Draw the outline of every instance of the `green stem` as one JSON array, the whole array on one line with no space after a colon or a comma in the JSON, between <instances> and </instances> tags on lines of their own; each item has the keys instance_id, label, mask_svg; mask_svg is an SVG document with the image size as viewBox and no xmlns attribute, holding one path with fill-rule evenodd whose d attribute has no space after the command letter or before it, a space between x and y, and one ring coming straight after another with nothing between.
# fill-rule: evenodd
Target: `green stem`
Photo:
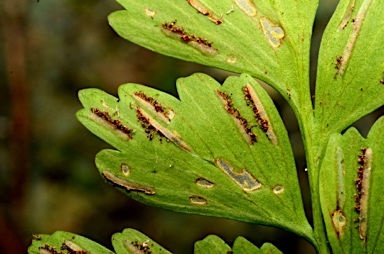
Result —
<instances>
[{"instance_id":1,"label":"green stem","mask_svg":"<svg viewBox=\"0 0 384 254\"><path fill-rule=\"evenodd\" d=\"M311 197L312 205L314 236L317 242L316 248L317 252L322 254L331 253L327 241L327 237L321 209L319 187L320 156L319 155L322 148L317 141L319 136L320 136L317 130L309 91L305 92L302 89L298 112L295 113L298 119L299 127L302 134L303 143L306 156Z\"/></svg>"}]
</instances>

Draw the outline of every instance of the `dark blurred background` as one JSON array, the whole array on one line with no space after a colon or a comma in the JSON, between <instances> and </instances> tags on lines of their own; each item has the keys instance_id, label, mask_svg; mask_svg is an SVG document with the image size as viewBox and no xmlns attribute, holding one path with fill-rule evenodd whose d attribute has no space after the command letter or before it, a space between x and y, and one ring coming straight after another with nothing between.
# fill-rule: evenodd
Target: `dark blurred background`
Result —
<instances>
[{"instance_id":1,"label":"dark blurred background","mask_svg":"<svg viewBox=\"0 0 384 254\"><path fill-rule=\"evenodd\" d=\"M278 229L221 219L174 213L142 205L128 198L105 182L99 175L94 163L95 153L109 146L87 131L75 118L75 114L81 107L76 94L81 88L96 87L116 96L118 85L129 82L145 84L175 94L175 79L197 72L207 73L221 82L232 73L164 57L119 38L107 24L107 14L122 8L112 0L95 1L91 0L1 0L0 5L0 215L0 253L25 253L34 233L50 234L59 229L83 235L112 249L110 239L112 234L129 227L139 230L175 253L192 253L194 242L210 234L217 234L231 245L236 237L241 235L259 246L266 241L272 242L285 253L315 253L311 245L293 234ZM307 213L310 220L310 202L303 150L296 120L287 104L274 90L267 88L280 111L290 135L295 155ZM317 49L321 35L336 4L337 0L323 0L320 6L314 30L312 68L312 83L314 79Z\"/></svg>"}]
</instances>

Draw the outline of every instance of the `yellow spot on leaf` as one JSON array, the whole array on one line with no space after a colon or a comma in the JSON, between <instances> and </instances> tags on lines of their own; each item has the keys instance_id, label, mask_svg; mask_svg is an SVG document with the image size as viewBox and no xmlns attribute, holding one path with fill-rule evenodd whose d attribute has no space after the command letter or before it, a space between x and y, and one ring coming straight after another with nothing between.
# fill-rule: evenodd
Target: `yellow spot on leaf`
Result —
<instances>
[{"instance_id":1,"label":"yellow spot on leaf","mask_svg":"<svg viewBox=\"0 0 384 254\"><path fill-rule=\"evenodd\" d=\"M150 17L153 18L156 14L157 13L153 10L146 8L145 10L145 14Z\"/></svg>"},{"instance_id":2,"label":"yellow spot on leaf","mask_svg":"<svg viewBox=\"0 0 384 254\"><path fill-rule=\"evenodd\" d=\"M337 209L332 215L332 223L335 231L338 237L341 238L344 236L344 231L346 227L347 221L347 220L345 216L342 211L343 210Z\"/></svg>"},{"instance_id":3,"label":"yellow spot on leaf","mask_svg":"<svg viewBox=\"0 0 384 254\"><path fill-rule=\"evenodd\" d=\"M231 64L235 64L237 61L237 59L235 55L228 55L227 60L226 58L226 62L227 62Z\"/></svg>"},{"instance_id":4,"label":"yellow spot on leaf","mask_svg":"<svg viewBox=\"0 0 384 254\"><path fill-rule=\"evenodd\" d=\"M282 194L284 191L284 186L280 185L276 185L273 189L273 192L277 195Z\"/></svg>"}]
</instances>

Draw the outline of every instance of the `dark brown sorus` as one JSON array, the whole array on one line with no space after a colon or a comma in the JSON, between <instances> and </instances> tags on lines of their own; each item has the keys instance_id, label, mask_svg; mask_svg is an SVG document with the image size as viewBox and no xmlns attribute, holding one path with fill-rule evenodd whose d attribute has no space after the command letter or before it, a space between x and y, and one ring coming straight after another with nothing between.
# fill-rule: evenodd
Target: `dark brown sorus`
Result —
<instances>
[{"instance_id":1,"label":"dark brown sorus","mask_svg":"<svg viewBox=\"0 0 384 254\"><path fill-rule=\"evenodd\" d=\"M142 92L141 91L139 92L135 92L134 94L142 99L147 102L151 104L154 108L156 112L160 113L165 114L166 109L155 99L152 97L148 96Z\"/></svg>"},{"instance_id":2,"label":"dark brown sorus","mask_svg":"<svg viewBox=\"0 0 384 254\"><path fill-rule=\"evenodd\" d=\"M232 100L232 96L226 93L219 90L217 90L218 95L225 101L225 107L226 111L237 119L238 119L240 123L246 132L250 139L250 143L253 144L258 141L257 140L257 135L251 131L253 126L251 126L248 120L243 117L238 109L234 107L234 104Z\"/></svg>"},{"instance_id":3,"label":"dark brown sorus","mask_svg":"<svg viewBox=\"0 0 384 254\"><path fill-rule=\"evenodd\" d=\"M107 111L102 111L96 108L91 108L91 112L105 121L111 124L118 130L119 130L124 133L130 138L128 139L132 139L132 135L134 132L133 130L129 128L122 124L120 120L116 119L112 119L112 118Z\"/></svg>"},{"instance_id":4,"label":"dark brown sorus","mask_svg":"<svg viewBox=\"0 0 384 254\"><path fill-rule=\"evenodd\" d=\"M361 152L358 153L358 157L357 161L359 165L358 169L357 170L357 178L353 181L356 183L355 187L357 192L358 193L354 195L354 197L356 204L354 207L356 212L359 213L361 212L361 199L363 192L362 187L363 189L363 183L364 173L366 161L366 152L367 148L361 148Z\"/></svg>"},{"instance_id":5,"label":"dark brown sorus","mask_svg":"<svg viewBox=\"0 0 384 254\"><path fill-rule=\"evenodd\" d=\"M138 120L143 128L146 134L147 134L147 138L152 141L156 133L157 135L158 133L160 142L162 142L162 138L165 138L165 136L156 128L150 123L149 119L146 118L141 112L139 108L137 110L136 108L136 113Z\"/></svg>"},{"instance_id":6,"label":"dark brown sorus","mask_svg":"<svg viewBox=\"0 0 384 254\"><path fill-rule=\"evenodd\" d=\"M249 89L246 87L244 87L243 90L245 94L244 98L245 98L247 105L247 106L251 107L254 113L254 116L258 122L263 132L267 132L269 128L269 124L267 120L263 119L260 114L260 113L251 97Z\"/></svg>"},{"instance_id":7,"label":"dark brown sorus","mask_svg":"<svg viewBox=\"0 0 384 254\"><path fill-rule=\"evenodd\" d=\"M206 45L204 46L212 47L212 42L209 41L199 36L200 37L197 37L193 34L188 34L182 27L176 26L176 20L175 20L170 23L163 22L162 25L163 29L164 29L172 33L177 35L186 43L193 41L199 44Z\"/></svg>"}]
</instances>

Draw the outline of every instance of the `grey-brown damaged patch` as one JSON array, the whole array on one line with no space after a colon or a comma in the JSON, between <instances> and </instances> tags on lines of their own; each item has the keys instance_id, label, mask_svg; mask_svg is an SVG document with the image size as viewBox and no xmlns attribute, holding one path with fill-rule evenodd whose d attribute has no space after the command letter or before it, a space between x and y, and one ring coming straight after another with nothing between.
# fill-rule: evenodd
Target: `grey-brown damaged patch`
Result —
<instances>
[{"instance_id":1,"label":"grey-brown damaged patch","mask_svg":"<svg viewBox=\"0 0 384 254\"><path fill-rule=\"evenodd\" d=\"M344 206L346 201L346 194L345 177L344 158L343 152L341 148L337 147L336 151L336 155L337 175L337 207L344 210Z\"/></svg>"},{"instance_id":2,"label":"grey-brown damaged patch","mask_svg":"<svg viewBox=\"0 0 384 254\"><path fill-rule=\"evenodd\" d=\"M115 185L128 191L132 191L143 192L146 194L155 194L155 192L153 188L146 186L130 181L121 179L111 173L107 171L103 171L102 174L106 180Z\"/></svg>"},{"instance_id":3,"label":"grey-brown damaged patch","mask_svg":"<svg viewBox=\"0 0 384 254\"><path fill-rule=\"evenodd\" d=\"M233 181L243 189L244 191L249 192L260 189L262 185L250 172L243 168L240 172L236 172L231 164L230 164L226 161L220 158L218 158L215 162L217 166L218 167Z\"/></svg>"},{"instance_id":4,"label":"grey-brown damaged patch","mask_svg":"<svg viewBox=\"0 0 384 254\"><path fill-rule=\"evenodd\" d=\"M269 43L273 48L277 48L281 46L282 43L285 36L285 34L283 28L278 24L274 23L268 19L264 17L263 17L261 18L260 19L260 23L264 34L266 38Z\"/></svg>"},{"instance_id":5,"label":"grey-brown damaged patch","mask_svg":"<svg viewBox=\"0 0 384 254\"><path fill-rule=\"evenodd\" d=\"M257 10L255 5L253 1L254 0L233 0L234 2L247 16L252 17L256 16L257 12Z\"/></svg>"},{"instance_id":6,"label":"grey-brown damaged patch","mask_svg":"<svg viewBox=\"0 0 384 254\"><path fill-rule=\"evenodd\" d=\"M372 0L366 0L364 1L363 1L358 12L356 16L353 20L353 26L346 45L343 51L340 66L337 71L336 74L340 76L343 76L345 72L347 67L358 36L361 30L362 24L369 9L372 2ZM354 6L354 2L353 5L351 6Z\"/></svg>"},{"instance_id":7,"label":"grey-brown damaged patch","mask_svg":"<svg viewBox=\"0 0 384 254\"><path fill-rule=\"evenodd\" d=\"M355 6L355 0L350 0L349 6L348 7L338 28L339 30L343 30L348 24L350 20L351 16Z\"/></svg>"},{"instance_id":8,"label":"grey-brown damaged patch","mask_svg":"<svg viewBox=\"0 0 384 254\"><path fill-rule=\"evenodd\" d=\"M176 26L176 20L169 23L164 22L163 24L162 22L162 28L166 35L171 36L169 37L177 38L181 39L184 43L186 43L191 46L203 53L210 55L216 55L218 52L218 50L212 46L212 42L207 40L204 38L200 36L195 36L194 34L190 34L185 31L183 27Z\"/></svg>"},{"instance_id":9,"label":"grey-brown damaged patch","mask_svg":"<svg viewBox=\"0 0 384 254\"><path fill-rule=\"evenodd\" d=\"M189 199L192 204L197 205L205 205L207 204L207 200L205 198L198 196L194 195L189 198Z\"/></svg>"},{"instance_id":10,"label":"grey-brown damaged patch","mask_svg":"<svg viewBox=\"0 0 384 254\"><path fill-rule=\"evenodd\" d=\"M189 4L193 7L200 13L206 16L213 22L218 25L223 23L222 22L211 10L210 10L203 4L200 1L196 0L187 0Z\"/></svg>"},{"instance_id":11,"label":"grey-brown damaged patch","mask_svg":"<svg viewBox=\"0 0 384 254\"><path fill-rule=\"evenodd\" d=\"M204 178L199 178L196 180L196 184L201 187L204 188L209 189L214 187L215 185L216 184Z\"/></svg>"},{"instance_id":12,"label":"grey-brown damaged patch","mask_svg":"<svg viewBox=\"0 0 384 254\"><path fill-rule=\"evenodd\" d=\"M131 169L128 164L122 163L120 167L122 173L127 177L130 175L131 171Z\"/></svg>"}]
</instances>

